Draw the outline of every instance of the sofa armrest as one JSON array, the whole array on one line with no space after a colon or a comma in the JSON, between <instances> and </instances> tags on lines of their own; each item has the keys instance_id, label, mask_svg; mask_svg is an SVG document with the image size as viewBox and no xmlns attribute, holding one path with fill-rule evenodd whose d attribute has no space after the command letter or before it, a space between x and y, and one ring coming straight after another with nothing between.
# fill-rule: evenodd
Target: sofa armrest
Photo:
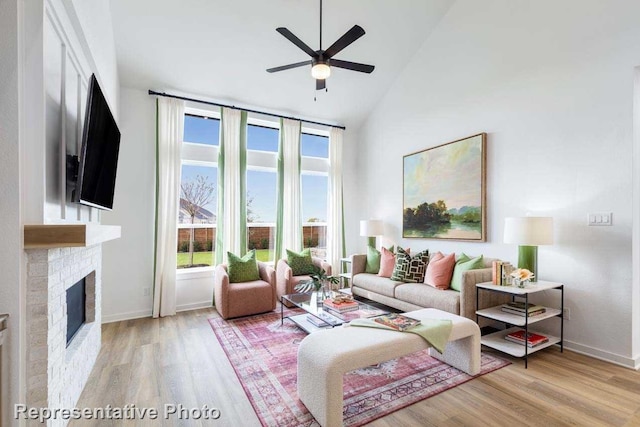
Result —
<instances>
[{"instance_id":1,"label":"sofa armrest","mask_svg":"<svg viewBox=\"0 0 640 427\"><path fill-rule=\"evenodd\" d=\"M276 272L274 268L267 264L262 262L257 262L258 266L260 277L263 281L268 282L272 289L272 309L275 309L276 305L277 296L276 283Z\"/></svg>"},{"instance_id":2,"label":"sofa armrest","mask_svg":"<svg viewBox=\"0 0 640 427\"><path fill-rule=\"evenodd\" d=\"M285 259L279 259L276 265L276 290L278 296L286 295L290 293L288 288L293 276L291 267L290 267Z\"/></svg>"},{"instance_id":3,"label":"sofa armrest","mask_svg":"<svg viewBox=\"0 0 640 427\"><path fill-rule=\"evenodd\" d=\"M463 273L460 297L460 315L475 321L476 317L475 313L477 309L476 302L476 283L492 282L492 268L478 269L470 270ZM510 299L508 295L495 292L486 292L480 291L478 305L480 309L495 306L509 301Z\"/></svg>"},{"instance_id":4,"label":"sofa armrest","mask_svg":"<svg viewBox=\"0 0 640 427\"><path fill-rule=\"evenodd\" d=\"M226 318L228 311L228 298L226 298L229 288L229 278L225 264L219 264L214 271L214 302L217 310L221 317Z\"/></svg>"},{"instance_id":5,"label":"sofa armrest","mask_svg":"<svg viewBox=\"0 0 640 427\"><path fill-rule=\"evenodd\" d=\"M357 274L364 273L366 269L366 260L367 258L365 254L356 254L352 255L352 262L351 269L352 277L356 275Z\"/></svg>"},{"instance_id":6,"label":"sofa armrest","mask_svg":"<svg viewBox=\"0 0 640 427\"><path fill-rule=\"evenodd\" d=\"M332 275L332 268L331 264L330 264L323 259L318 257L312 257L312 261L315 266L324 270L326 270L325 271L327 275Z\"/></svg>"}]
</instances>

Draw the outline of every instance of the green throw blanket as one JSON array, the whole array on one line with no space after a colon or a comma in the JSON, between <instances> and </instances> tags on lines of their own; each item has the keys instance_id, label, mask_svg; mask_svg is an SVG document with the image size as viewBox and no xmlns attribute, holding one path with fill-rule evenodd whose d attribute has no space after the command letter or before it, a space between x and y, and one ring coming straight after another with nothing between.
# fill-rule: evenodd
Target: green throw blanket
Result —
<instances>
[{"instance_id":1,"label":"green throw blanket","mask_svg":"<svg viewBox=\"0 0 640 427\"><path fill-rule=\"evenodd\" d=\"M443 353L450 336L452 328L452 320L422 319L420 324L404 331L399 331L385 325L378 323L371 319L355 319L348 323L352 326L378 328L398 332L412 333L420 336L431 346L441 353Z\"/></svg>"}]
</instances>

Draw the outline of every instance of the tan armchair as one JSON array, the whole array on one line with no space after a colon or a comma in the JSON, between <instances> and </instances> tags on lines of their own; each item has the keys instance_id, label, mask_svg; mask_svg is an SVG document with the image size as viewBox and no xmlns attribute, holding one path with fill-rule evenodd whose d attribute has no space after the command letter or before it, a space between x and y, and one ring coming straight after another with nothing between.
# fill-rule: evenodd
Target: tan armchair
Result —
<instances>
[{"instance_id":1,"label":"tan armchair","mask_svg":"<svg viewBox=\"0 0 640 427\"><path fill-rule=\"evenodd\" d=\"M214 275L214 298L215 306L218 312L223 319L238 317L262 313L275 310L276 304L276 293L275 270L270 266L261 262L257 262L261 280L236 283L230 283L226 265L221 264L216 267Z\"/></svg>"},{"instance_id":2,"label":"tan armchair","mask_svg":"<svg viewBox=\"0 0 640 427\"><path fill-rule=\"evenodd\" d=\"M303 281L310 280L310 275L305 275L293 276L293 272L286 259L280 259L277 264L276 269L276 281L277 295L279 300L284 295L292 294L295 293L294 287L299 283ZM320 258L316 257L312 257L313 264L316 266L325 270L327 275L332 275L332 269L331 265Z\"/></svg>"}]
</instances>

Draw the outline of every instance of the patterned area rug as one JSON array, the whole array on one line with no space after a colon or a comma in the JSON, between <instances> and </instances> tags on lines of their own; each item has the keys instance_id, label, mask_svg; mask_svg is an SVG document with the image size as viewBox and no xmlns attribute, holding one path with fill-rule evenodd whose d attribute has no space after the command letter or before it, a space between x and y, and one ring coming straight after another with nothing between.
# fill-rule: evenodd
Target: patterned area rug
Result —
<instances>
[{"instance_id":1,"label":"patterned area rug","mask_svg":"<svg viewBox=\"0 0 640 427\"><path fill-rule=\"evenodd\" d=\"M220 319L208 319L262 424L266 426L293 427L318 425L297 396L296 389L297 350L300 342L307 335L287 319L281 327L279 313L273 313L227 321ZM348 373L344 377L344 426L360 426L407 406L468 381L474 378L429 356L427 350ZM480 376L506 366L511 362L483 353Z\"/></svg>"}]
</instances>

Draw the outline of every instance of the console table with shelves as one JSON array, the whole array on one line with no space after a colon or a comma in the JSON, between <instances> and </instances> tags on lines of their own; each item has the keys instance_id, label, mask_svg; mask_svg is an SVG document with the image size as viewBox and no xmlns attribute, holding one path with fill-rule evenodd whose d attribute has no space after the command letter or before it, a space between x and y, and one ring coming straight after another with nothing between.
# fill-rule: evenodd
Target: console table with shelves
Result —
<instances>
[{"instance_id":1,"label":"console table with shelves","mask_svg":"<svg viewBox=\"0 0 640 427\"><path fill-rule=\"evenodd\" d=\"M340 258L341 271L339 275L341 282L341 286L344 290L344 288L350 288L350 282L352 278L351 267L352 261L351 257Z\"/></svg>"},{"instance_id":2,"label":"console table with shelves","mask_svg":"<svg viewBox=\"0 0 640 427\"><path fill-rule=\"evenodd\" d=\"M513 302L519 297L529 308L529 295L548 290L558 290L560 294L560 308L546 307L544 313L532 316L512 314L502 311L501 306L497 306L476 310L476 322L481 317L498 321L504 323L507 327L506 329L491 333L481 337L481 343L486 346L511 355L515 357L524 357L526 369L528 362L528 355L556 344L560 344L560 351L563 352L564 306L564 285L560 283L543 281L528 284L524 289L513 286L504 286L496 285L490 282L478 283L476 287L476 307L478 306L479 292L497 292L510 295ZM526 336L534 330L530 330L530 326L554 317L560 317L560 327L559 336L544 334L549 341L530 348L526 343L517 343L506 340L505 336L519 329L524 329Z\"/></svg>"}]
</instances>

